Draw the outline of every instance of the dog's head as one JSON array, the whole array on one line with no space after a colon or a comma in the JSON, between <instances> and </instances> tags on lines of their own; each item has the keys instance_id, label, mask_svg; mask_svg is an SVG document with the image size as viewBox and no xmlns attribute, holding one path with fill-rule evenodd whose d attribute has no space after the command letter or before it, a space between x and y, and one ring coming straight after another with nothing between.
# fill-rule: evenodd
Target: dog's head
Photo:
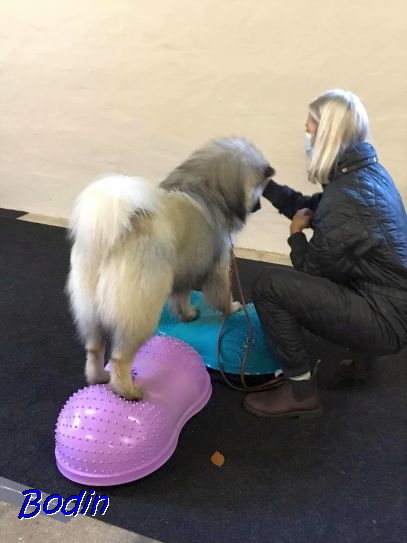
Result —
<instances>
[{"instance_id":1,"label":"dog's head","mask_svg":"<svg viewBox=\"0 0 407 543\"><path fill-rule=\"evenodd\" d=\"M248 213L253 213L261 209L260 199L265 188L268 182L272 177L275 173L275 171L269 164L264 171L264 180L260 182L260 183L255 189L252 196L252 205L248 209Z\"/></svg>"},{"instance_id":2,"label":"dog's head","mask_svg":"<svg viewBox=\"0 0 407 543\"><path fill-rule=\"evenodd\" d=\"M261 152L251 143L247 140L242 138L223 138L212 142L213 150L218 159L213 162L213 172L211 176L216 193L217 189L223 198L223 209L230 217L232 225L231 230L235 231L240 230L245 223L248 215L261 208L260 198L270 178L274 175L275 171L269 164Z\"/></svg>"},{"instance_id":3,"label":"dog's head","mask_svg":"<svg viewBox=\"0 0 407 543\"><path fill-rule=\"evenodd\" d=\"M178 190L186 192L193 196L199 197L200 201L204 201L209 209L217 210L217 216L222 218L230 232L240 230L246 221L247 215L260 208L260 197L270 177L274 174L274 170L268 163L264 156L254 145L244 138L231 137L213 140L197 150L190 157L168 176L160 186L168 190Z\"/></svg>"}]
</instances>

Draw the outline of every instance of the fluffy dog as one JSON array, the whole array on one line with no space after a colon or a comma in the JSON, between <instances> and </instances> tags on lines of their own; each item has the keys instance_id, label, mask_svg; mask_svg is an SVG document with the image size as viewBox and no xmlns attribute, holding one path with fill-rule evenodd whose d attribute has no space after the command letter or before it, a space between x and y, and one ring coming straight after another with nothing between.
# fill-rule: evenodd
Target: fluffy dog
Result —
<instances>
[{"instance_id":1,"label":"fluffy dog","mask_svg":"<svg viewBox=\"0 0 407 543\"><path fill-rule=\"evenodd\" d=\"M131 368L134 356L143 343L152 335L158 324L163 306L168 297L172 311L183 321L196 319L197 311L190 303L191 289L202 290L213 309L225 311L229 291L230 236L242 228L248 214L257 207L268 177L275 173L261 153L249 142L240 138L224 138L212 141L196 151L157 187L137 177L111 175L93 182L78 196L71 218L70 235L73 242L67 290L73 315L87 352L85 373L89 384L110 382L114 391L129 400L142 398L143 392L132 380ZM104 369L106 337L111 339L111 374ZM236 312L242 306L230 298L228 312Z\"/></svg>"}]
</instances>

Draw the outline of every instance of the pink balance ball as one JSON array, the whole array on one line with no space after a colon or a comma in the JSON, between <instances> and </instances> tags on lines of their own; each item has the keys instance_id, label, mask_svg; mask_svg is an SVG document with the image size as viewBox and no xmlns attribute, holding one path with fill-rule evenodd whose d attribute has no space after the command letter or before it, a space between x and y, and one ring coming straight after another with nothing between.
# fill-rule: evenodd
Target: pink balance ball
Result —
<instances>
[{"instance_id":1,"label":"pink balance ball","mask_svg":"<svg viewBox=\"0 0 407 543\"><path fill-rule=\"evenodd\" d=\"M144 388L144 399L140 401L128 401L116 395L108 385L94 385L81 389L70 397L59 415L56 427L56 446L55 451L57 467L66 478L78 483L91 486L109 486L127 483L149 475L163 465L172 455L176 447L180 433L185 423L205 406L209 400L212 390L210 379L200 356L192 347L177 339L164 336L154 336L140 349L133 363L133 372L139 385Z\"/></svg>"}]
</instances>

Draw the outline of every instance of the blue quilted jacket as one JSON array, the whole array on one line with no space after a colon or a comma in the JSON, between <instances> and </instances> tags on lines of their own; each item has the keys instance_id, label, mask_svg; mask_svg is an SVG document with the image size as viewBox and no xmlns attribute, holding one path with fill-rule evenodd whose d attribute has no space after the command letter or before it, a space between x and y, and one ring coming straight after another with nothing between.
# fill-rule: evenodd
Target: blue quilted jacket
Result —
<instances>
[{"instance_id":1,"label":"blue quilted jacket","mask_svg":"<svg viewBox=\"0 0 407 543\"><path fill-rule=\"evenodd\" d=\"M295 233L287 239L292 251L290 255L294 268L304 272L325 277L356 290L381 312L385 312L392 324L405 330L407 323L407 217L400 195L390 175L378 162L375 149L366 141L347 149L340 158L322 192L309 196L305 196L288 187L270 181L263 194L280 212L291 219L297 210L308 206L314 213L312 223L313 235L309 242L303 233Z\"/></svg>"}]
</instances>

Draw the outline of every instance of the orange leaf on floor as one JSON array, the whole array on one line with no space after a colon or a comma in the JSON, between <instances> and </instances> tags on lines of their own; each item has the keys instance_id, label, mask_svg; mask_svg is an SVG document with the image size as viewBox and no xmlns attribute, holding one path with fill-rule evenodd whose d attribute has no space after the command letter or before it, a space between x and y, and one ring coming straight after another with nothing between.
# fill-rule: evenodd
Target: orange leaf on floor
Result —
<instances>
[{"instance_id":1,"label":"orange leaf on floor","mask_svg":"<svg viewBox=\"0 0 407 543\"><path fill-rule=\"evenodd\" d=\"M224 455L217 451L216 451L212 454L211 458L211 462L215 465L219 467L222 467L225 461L225 459Z\"/></svg>"}]
</instances>

